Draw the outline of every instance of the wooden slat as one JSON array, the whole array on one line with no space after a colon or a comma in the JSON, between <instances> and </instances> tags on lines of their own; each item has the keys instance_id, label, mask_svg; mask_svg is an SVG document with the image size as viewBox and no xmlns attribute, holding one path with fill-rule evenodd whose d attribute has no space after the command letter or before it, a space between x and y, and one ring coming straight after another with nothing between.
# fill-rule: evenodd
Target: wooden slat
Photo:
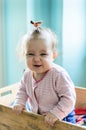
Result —
<instances>
[{"instance_id":1,"label":"wooden slat","mask_svg":"<svg viewBox=\"0 0 86 130\"><path fill-rule=\"evenodd\" d=\"M11 106L9 105L14 101L19 85L18 87L18 82L17 84L13 84L2 88L0 90L0 104L7 106Z\"/></svg>"},{"instance_id":2,"label":"wooden slat","mask_svg":"<svg viewBox=\"0 0 86 130\"><path fill-rule=\"evenodd\" d=\"M22 114L18 115L17 115L13 112L11 108L1 105L0 106L0 130L86 130L86 128L80 127L66 122L58 121L56 123L54 127L49 126L48 124L44 122L44 117L40 115L27 112L24 111Z\"/></svg>"},{"instance_id":3,"label":"wooden slat","mask_svg":"<svg viewBox=\"0 0 86 130\"><path fill-rule=\"evenodd\" d=\"M76 87L76 108L86 108L86 88Z\"/></svg>"}]
</instances>

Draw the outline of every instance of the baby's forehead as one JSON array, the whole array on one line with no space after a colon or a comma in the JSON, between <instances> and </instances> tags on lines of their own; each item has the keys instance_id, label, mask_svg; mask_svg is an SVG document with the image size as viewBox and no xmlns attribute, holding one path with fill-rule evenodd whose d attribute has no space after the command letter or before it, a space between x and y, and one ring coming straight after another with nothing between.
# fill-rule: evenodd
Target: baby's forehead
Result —
<instances>
[{"instance_id":1,"label":"baby's forehead","mask_svg":"<svg viewBox=\"0 0 86 130\"><path fill-rule=\"evenodd\" d=\"M44 51L51 50L52 49L52 45L49 41L48 39L48 41L45 39L44 38L42 39L38 38L40 39L31 39L27 45L26 48L26 50L31 51Z\"/></svg>"},{"instance_id":2,"label":"baby's forehead","mask_svg":"<svg viewBox=\"0 0 86 130\"><path fill-rule=\"evenodd\" d=\"M38 46L39 47L40 46L45 47L53 45L52 44L50 39L42 37L38 37L40 38L33 38L28 41L27 46L30 47Z\"/></svg>"}]
</instances>

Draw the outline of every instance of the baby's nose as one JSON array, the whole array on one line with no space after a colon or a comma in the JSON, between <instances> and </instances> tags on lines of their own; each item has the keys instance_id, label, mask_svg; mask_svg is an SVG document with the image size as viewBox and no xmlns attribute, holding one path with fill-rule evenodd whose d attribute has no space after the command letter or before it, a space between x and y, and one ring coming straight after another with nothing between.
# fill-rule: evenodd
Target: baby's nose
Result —
<instances>
[{"instance_id":1,"label":"baby's nose","mask_svg":"<svg viewBox=\"0 0 86 130\"><path fill-rule=\"evenodd\" d=\"M34 61L40 61L40 56L35 56L34 59Z\"/></svg>"}]
</instances>

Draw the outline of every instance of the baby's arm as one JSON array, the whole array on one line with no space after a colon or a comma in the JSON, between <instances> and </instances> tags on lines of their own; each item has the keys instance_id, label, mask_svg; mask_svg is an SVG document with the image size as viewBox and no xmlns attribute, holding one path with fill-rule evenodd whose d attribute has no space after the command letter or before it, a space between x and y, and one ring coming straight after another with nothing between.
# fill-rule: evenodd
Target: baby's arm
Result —
<instances>
[{"instance_id":1,"label":"baby's arm","mask_svg":"<svg viewBox=\"0 0 86 130\"><path fill-rule=\"evenodd\" d=\"M50 111L51 113L57 116L57 118L59 118L61 120L67 116L68 114L72 112L75 106L76 96L74 85L67 73L64 73L64 72L60 74L58 79L56 79L55 89L56 93L59 98L59 100L55 107L51 110Z\"/></svg>"},{"instance_id":2,"label":"baby's arm","mask_svg":"<svg viewBox=\"0 0 86 130\"><path fill-rule=\"evenodd\" d=\"M26 93L25 79L26 79L25 76L24 74L24 76L19 84L19 89L16 95L16 97L12 108L15 113L20 114L25 108L26 102L28 98L27 91Z\"/></svg>"}]
</instances>

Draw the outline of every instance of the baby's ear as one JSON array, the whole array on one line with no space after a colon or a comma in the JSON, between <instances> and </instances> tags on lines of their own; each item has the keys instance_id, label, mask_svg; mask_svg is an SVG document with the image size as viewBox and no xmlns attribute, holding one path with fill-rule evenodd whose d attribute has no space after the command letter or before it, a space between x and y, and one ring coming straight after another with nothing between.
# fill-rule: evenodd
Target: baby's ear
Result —
<instances>
[{"instance_id":1,"label":"baby's ear","mask_svg":"<svg viewBox=\"0 0 86 130\"><path fill-rule=\"evenodd\" d=\"M53 59L55 59L57 57L58 53L57 52L53 52Z\"/></svg>"}]
</instances>

